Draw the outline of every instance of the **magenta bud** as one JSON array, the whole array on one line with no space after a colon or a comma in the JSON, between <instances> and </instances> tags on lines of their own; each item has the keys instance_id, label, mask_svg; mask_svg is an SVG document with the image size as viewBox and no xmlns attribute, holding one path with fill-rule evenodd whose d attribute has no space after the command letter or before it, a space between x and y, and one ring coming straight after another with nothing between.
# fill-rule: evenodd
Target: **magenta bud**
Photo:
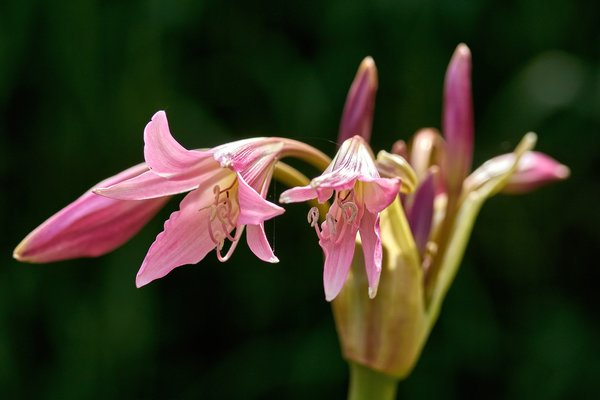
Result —
<instances>
[{"instance_id":1,"label":"magenta bud","mask_svg":"<svg viewBox=\"0 0 600 400\"><path fill-rule=\"evenodd\" d=\"M137 233L161 208L168 201L168 197L144 200L118 200L105 197L95 194L90 189L79 198L55 214L32 232L14 250L13 257L20 261L35 263L45 263L83 257L95 257L110 252L124 243ZM98 186L115 184L139 175L148 170L146 164L139 164L99 183Z\"/></svg>"},{"instance_id":2,"label":"magenta bud","mask_svg":"<svg viewBox=\"0 0 600 400\"><path fill-rule=\"evenodd\" d=\"M421 184L418 187L412 197L406 211L408 222L414 237L415 243L420 254L424 253L430 234L433 220L434 202L436 192L435 183L435 177L437 168L433 167Z\"/></svg>"},{"instance_id":3,"label":"magenta bud","mask_svg":"<svg viewBox=\"0 0 600 400\"><path fill-rule=\"evenodd\" d=\"M503 193L514 194L520 194L529 192L547 184L557 181L566 179L570 174L569 168L547 155L540 152L531 151L524 154L521 159L514 174L510 178L507 184L503 189Z\"/></svg>"},{"instance_id":4,"label":"magenta bud","mask_svg":"<svg viewBox=\"0 0 600 400\"><path fill-rule=\"evenodd\" d=\"M473 132L474 128L472 94L471 89L471 54L469 48L464 44L459 44L454 52L446 73L444 86L443 133L446 143L446 149L444 175L449 191L455 193L460 190L463 181L470 171L473 153Z\"/></svg>"},{"instance_id":5,"label":"magenta bud","mask_svg":"<svg viewBox=\"0 0 600 400\"><path fill-rule=\"evenodd\" d=\"M362 137L366 142L369 142L371 134L376 91L378 86L377 71L374 61L371 57L366 57L360 65L347 96L340 124L338 139L338 143L342 143L353 136L358 135Z\"/></svg>"}]
</instances>

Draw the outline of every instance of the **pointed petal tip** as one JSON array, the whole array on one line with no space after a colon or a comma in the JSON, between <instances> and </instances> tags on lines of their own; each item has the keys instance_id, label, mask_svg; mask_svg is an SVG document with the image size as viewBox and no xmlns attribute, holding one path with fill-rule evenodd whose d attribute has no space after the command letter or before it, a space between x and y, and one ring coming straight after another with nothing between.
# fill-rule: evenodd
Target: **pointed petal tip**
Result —
<instances>
[{"instance_id":1,"label":"pointed petal tip","mask_svg":"<svg viewBox=\"0 0 600 400\"><path fill-rule=\"evenodd\" d=\"M166 120L166 112L163 110L159 110L152 116L151 120L153 121L162 119Z\"/></svg>"},{"instance_id":2,"label":"pointed petal tip","mask_svg":"<svg viewBox=\"0 0 600 400\"><path fill-rule=\"evenodd\" d=\"M344 284L340 284L340 282L331 280L330 281L324 280L324 288L325 298L327 302L331 302L332 301L339 295L342 290L344 286Z\"/></svg>"},{"instance_id":3,"label":"pointed petal tip","mask_svg":"<svg viewBox=\"0 0 600 400\"><path fill-rule=\"evenodd\" d=\"M279 202L284 204L300 202L307 201L318 197L318 193L312 186L296 187L287 190L282 193L279 198Z\"/></svg>"},{"instance_id":4,"label":"pointed petal tip","mask_svg":"<svg viewBox=\"0 0 600 400\"><path fill-rule=\"evenodd\" d=\"M26 243L25 239L14 249L13 254L13 258L20 262L31 262L28 258L23 255L24 251L23 250L26 244Z\"/></svg>"},{"instance_id":5,"label":"pointed petal tip","mask_svg":"<svg viewBox=\"0 0 600 400\"><path fill-rule=\"evenodd\" d=\"M368 82L371 87L376 87L378 83L377 69L374 60L371 56L366 56L363 60L360 65L357 73L357 77L363 74L368 74Z\"/></svg>"},{"instance_id":6,"label":"pointed petal tip","mask_svg":"<svg viewBox=\"0 0 600 400\"><path fill-rule=\"evenodd\" d=\"M280 196L278 200L279 204L280 203L286 204L292 202L291 198L290 198L286 192L283 192Z\"/></svg>"},{"instance_id":7,"label":"pointed petal tip","mask_svg":"<svg viewBox=\"0 0 600 400\"><path fill-rule=\"evenodd\" d=\"M374 59L370 56L366 56L361 63L360 67L359 67L360 69L365 68L370 68L375 67L375 64Z\"/></svg>"},{"instance_id":8,"label":"pointed petal tip","mask_svg":"<svg viewBox=\"0 0 600 400\"><path fill-rule=\"evenodd\" d=\"M370 299L374 299L376 297L377 293L377 288L368 287L368 295Z\"/></svg>"},{"instance_id":9,"label":"pointed petal tip","mask_svg":"<svg viewBox=\"0 0 600 400\"><path fill-rule=\"evenodd\" d=\"M554 173L557 179L561 179L562 180L567 179L570 175L571 173L570 168L562 164L560 164L555 168Z\"/></svg>"},{"instance_id":10,"label":"pointed petal tip","mask_svg":"<svg viewBox=\"0 0 600 400\"><path fill-rule=\"evenodd\" d=\"M148 279L148 277L143 275L143 274L138 273L138 274L135 281L136 287L138 289L146 285L152 281L152 279Z\"/></svg>"},{"instance_id":11,"label":"pointed petal tip","mask_svg":"<svg viewBox=\"0 0 600 400\"><path fill-rule=\"evenodd\" d=\"M468 46L464 43L460 43L456 48L455 53L456 56L459 56L465 58L471 58L471 52Z\"/></svg>"},{"instance_id":12,"label":"pointed petal tip","mask_svg":"<svg viewBox=\"0 0 600 400\"><path fill-rule=\"evenodd\" d=\"M523 137L522 139L515 150L515 153L526 152L524 151L532 150L535 146L537 142L538 137L536 133L534 132L527 132Z\"/></svg>"},{"instance_id":13,"label":"pointed petal tip","mask_svg":"<svg viewBox=\"0 0 600 400\"><path fill-rule=\"evenodd\" d=\"M331 302L332 301L337 297L337 292L336 294L330 293L329 294L327 290L325 292L325 298L327 302Z\"/></svg>"}]
</instances>

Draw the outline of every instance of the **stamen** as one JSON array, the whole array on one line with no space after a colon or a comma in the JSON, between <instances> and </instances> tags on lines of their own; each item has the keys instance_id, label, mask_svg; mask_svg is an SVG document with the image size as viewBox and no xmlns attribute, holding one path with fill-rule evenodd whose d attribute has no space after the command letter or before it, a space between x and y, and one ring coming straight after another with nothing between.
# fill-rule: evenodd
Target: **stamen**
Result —
<instances>
[{"instance_id":1,"label":"stamen","mask_svg":"<svg viewBox=\"0 0 600 400\"><path fill-rule=\"evenodd\" d=\"M349 191L336 192L334 205L330 207L325 219L327 239L339 243L343 237L348 225L355 221L358 213L358 206L353 202L354 198L354 190L347 190ZM318 221L319 217L319 213L318 208L314 207L310 209L307 218L309 224L314 227L319 239L324 239L323 230L319 229Z\"/></svg>"},{"instance_id":2,"label":"stamen","mask_svg":"<svg viewBox=\"0 0 600 400\"><path fill-rule=\"evenodd\" d=\"M331 214L331 208L326 220L331 233L331 236L336 244L340 243L349 225L355 221L358 213L358 207L354 201L355 194L353 190L342 192L336 192L335 204L338 208L334 211L335 215ZM341 228L339 222L341 217Z\"/></svg>"},{"instance_id":3,"label":"stamen","mask_svg":"<svg viewBox=\"0 0 600 400\"><path fill-rule=\"evenodd\" d=\"M350 201L347 201L341 205L342 214L344 218L346 223L352 223L356 217L356 216L358 212L358 208L356 204ZM348 216L347 211L351 212Z\"/></svg>"},{"instance_id":4,"label":"stamen","mask_svg":"<svg viewBox=\"0 0 600 400\"><path fill-rule=\"evenodd\" d=\"M234 236L231 240L231 245L224 257L222 254L221 256L221 251L223 247L223 245L219 246L216 251L218 260L221 262L224 262L228 260L232 255L239 242L239 240L244 229L244 227L240 227L242 228L236 228L236 232Z\"/></svg>"},{"instance_id":5,"label":"stamen","mask_svg":"<svg viewBox=\"0 0 600 400\"><path fill-rule=\"evenodd\" d=\"M233 241L234 239L229 232L235 227L235 223L233 221L231 217L232 212L232 207L229 198L225 198L221 204L217 205L217 210L216 215L219 220L221 224L221 227L224 233L229 240Z\"/></svg>"},{"instance_id":6,"label":"stamen","mask_svg":"<svg viewBox=\"0 0 600 400\"><path fill-rule=\"evenodd\" d=\"M345 223L349 223L353 222L358 212L358 206L353 202L354 198L354 190L350 190L344 193L337 192L336 197L336 203L340 209L342 217Z\"/></svg>"},{"instance_id":7,"label":"stamen","mask_svg":"<svg viewBox=\"0 0 600 400\"><path fill-rule=\"evenodd\" d=\"M219 240L217 240L212 229L212 221L214 220L214 216L211 215L211 218L209 218L208 225L208 230L209 236L211 239L213 243L217 245L219 242ZM211 209L211 214L217 213L215 212L217 211L213 211L217 208L213 206L213 209Z\"/></svg>"},{"instance_id":8,"label":"stamen","mask_svg":"<svg viewBox=\"0 0 600 400\"><path fill-rule=\"evenodd\" d=\"M236 246L243 229L238 230L234 221L234 210L236 209L233 204L235 197L232 199L229 192L234 186L236 182L235 179L230 186L223 189L218 185L213 186L214 199L213 203L199 210L203 210L210 208L208 223L208 233L211 240L215 245L215 249L217 254L217 258L221 261L226 261L231 255ZM225 239L231 240L232 244L225 257L221 253L225 243ZM235 235L230 234L236 228Z\"/></svg>"},{"instance_id":9,"label":"stamen","mask_svg":"<svg viewBox=\"0 0 600 400\"><path fill-rule=\"evenodd\" d=\"M329 229L330 236L336 236L337 232L337 230L336 225L338 221L337 220L331 213L328 213L326 217L326 223Z\"/></svg>"},{"instance_id":10,"label":"stamen","mask_svg":"<svg viewBox=\"0 0 600 400\"><path fill-rule=\"evenodd\" d=\"M315 231L320 241L322 238L322 234L319 228L319 223L318 225L319 217L319 212L317 207L312 207L309 211L307 217L308 223L309 221L310 226L315 228Z\"/></svg>"},{"instance_id":11,"label":"stamen","mask_svg":"<svg viewBox=\"0 0 600 400\"><path fill-rule=\"evenodd\" d=\"M307 217L307 219L311 227L313 227L318 223L319 215L320 217L319 211L317 207L312 207L309 211Z\"/></svg>"}]
</instances>

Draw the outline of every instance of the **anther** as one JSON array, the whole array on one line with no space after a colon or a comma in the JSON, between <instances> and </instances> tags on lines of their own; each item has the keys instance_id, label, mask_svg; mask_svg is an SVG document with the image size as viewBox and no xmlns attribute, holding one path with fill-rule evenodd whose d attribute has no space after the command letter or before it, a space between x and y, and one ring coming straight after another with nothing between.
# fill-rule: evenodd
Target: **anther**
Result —
<instances>
[{"instance_id":1,"label":"anther","mask_svg":"<svg viewBox=\"0 0 600 400\"><path fill-rule=\"evenodd\" d=\"M319 212L317 208L318 207L312 207L309 211L307 217L308 223L309 221L310 226L315 228L315 231L319 239L322 239L322 234L319 228L319 223L318 225L319 217Z\"/></svg>"},{"instance_id":2,"label":"anther","mask_svg":"<svg viewBox=\"0 0 600 400\"><path fill-rule=\"evenodd\" d=\"M318 224L319 216L320 216L319 211L317 207L312 207L309 211L307 215L307 220L309 223L311 227L313 227Z\"/></svg>"},{"instance_id":3,"label":"anther","mask_svg":"<svg viewBox=\"0 0 600 400\"><path fill-rule=\"evenodd\" d=\"M342 214L344 219L346 223L350 223L354 221L358 212L358 208L356 204L350 201L347 201L341 205ZM348 212L349 210L349 214L348 216Z\"/></svg>"},{"instance_id":4,"label":"anther","mask_svg":"<svg viewBox=\"0 0 600 400\"><path fill-rule=\"evenodd\" d=\"M201 209L202 210L210 207L208 226L208 232L210 238L216 246L219 260L228 256L221 257L220 253L224 245L224 240L227 239L233 242L237 240L236 236L232 235L231 231L236 227L232 217L234 208L230 196L229 190L231 190L235 184L235 180L231 185L224 189L223 189L218 185L213 186L214 199L213 204L210 205ZM213 225L214 220L218 220L218 225L214 226Z\"/></svg>"}]
</instances>

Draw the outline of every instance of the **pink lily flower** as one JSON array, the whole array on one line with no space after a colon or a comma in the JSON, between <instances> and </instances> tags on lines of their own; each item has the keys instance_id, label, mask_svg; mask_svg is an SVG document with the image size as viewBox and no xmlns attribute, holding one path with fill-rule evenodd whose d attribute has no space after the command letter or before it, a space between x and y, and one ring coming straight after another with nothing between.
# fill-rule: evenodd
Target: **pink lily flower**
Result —
<instances>
[{"instance_id":1,"label":"pink lily flower","mask_svg":"<svg viewBox=\"0 0 600 400\"><path fill-rule=\"evenodd\" d=\"M200 262L211 249L216 249L218 260L225 261L231 256L244 230L250 248L262 261L278 262L266 238L263 222L285 211L280 207L264 199L277 162L285 156L295 156L321 168L325 168L331 160L318 150L301 142L282 138L256 138L238 141L206 150L186 150L170 134L166 114L162 110L154 115L144 130L146 163L131 168L102 182L49 219L27 236L14 250L14 257L21 261L42 263L80 257L95 257L111 251L133 236L174 194L190 192L181 202L179 211L173 213L149 250L136 279L138 287L165 275L178 266ZM292 168L281 164L289 179L295 182L307 182L307 178ZM222 251L227 239L232 243L224 256Z\"/></svg>"},{"instance_id":2,"label":"pink lily flower","mask_svg":"<svg viewBox=\"0 0 600 400\"><path fill-rule=\"evenodd\" d=\"M150 248L137 275L135 284L139 287L164 276L176 267L199 262L212 250L216 249L218 260L223 261L229 259L238 243L242 233L246 229L247 243L255 255L262 260L273 263L278 262L266 238L263 222L283 213L283 209L265 199L275 164L284 151L293 151L297 146L294 141L277 138L257 138L242 140L219 146L209 150L186 150L171 135L165 113L159 110L146 127L144 134L145 145L144 154L150 170L140 175L112 186L96 188L95 193L115 199L128 200L138 200L164 197L183 192L192 191L181 201L179 211L172 213L164 228ZM223 256L222 251L226 240L232 242L228 250Z\"/></svg>"},{"instance_id":3,"label":"pink lily flower","mask_svg":"<svg viewBox=\"0 0 600 400\"><path fill-rule=\"evenodd\" d=\"M359 232L364 252L365 266L369 286L368 291L371 298L376 296L381 271L382 251L379 223L379 213L395 200L400 190L400 180L396 178L381 178L374 162L371 151L362 136L354 136L343 143L330 165L321 176L313 179L308 186L291 188L280 195L281 203L299 202L317 198L321 204L334 196L333 202L319 230L318 223L318 209L312 208L308 216L310 224L314 226L321 246L325 254L324 275L324 284L326 300L331 301L339 294L347 277L355 249L356 236Z\"/></svg>"},{"instance_id":4,"label":"pink lily flower","mask_svg":"<svg viewBox=\"0 0 600 400\"><path fill-rule=\"evenodd\" d=\"M156 214L168 200L168 198L160 198L141 201L125 201L112 199L96 195L90 189L75 201L51 217L28 235L14 250L13 257L20 261L36 263L45 263L83 257L96 257L107 253L122 245L133 236ZM139 164L101 182L97 186L109 186L139 175L149 170L145 164Z\"/></svg>"}]
</instances>

